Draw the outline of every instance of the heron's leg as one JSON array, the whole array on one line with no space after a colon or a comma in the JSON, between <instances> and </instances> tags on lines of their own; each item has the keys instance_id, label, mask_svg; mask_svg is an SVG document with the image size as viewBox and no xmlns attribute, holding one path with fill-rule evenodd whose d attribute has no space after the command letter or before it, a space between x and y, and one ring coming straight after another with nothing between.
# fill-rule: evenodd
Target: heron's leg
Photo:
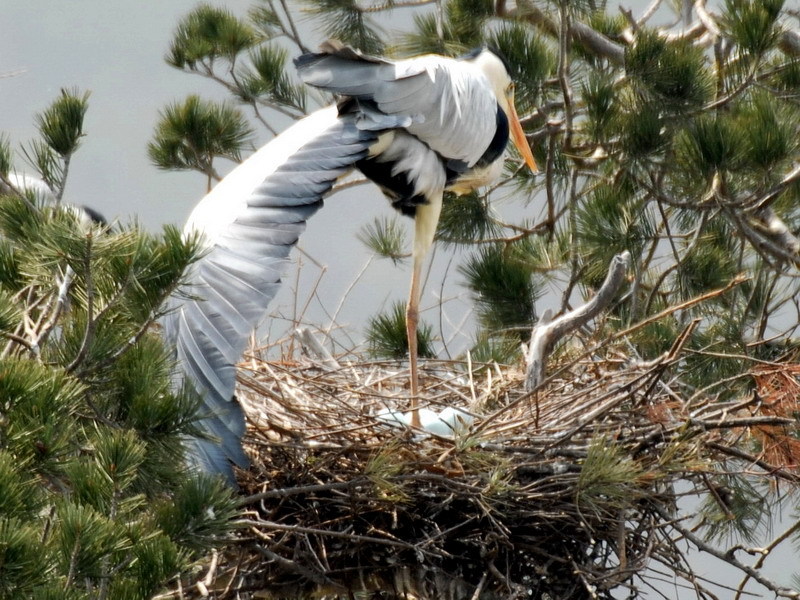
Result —
<instances>
[{"instance_id":1,"label":"heron's leg","mask_svg":"<svg viewBox=\"0 0 800 600\"><path fill-rule=\"evenodd\" d=\"M420 205L416 208L415 223L415 236L413 250L413 266L411 283L406 313L406 327L409 352L411 400L411 425L416 428L421 426L418 409L418 391L417 332L421 291L421 285L422 267L433 241L442 206L442 190L428 198L428 203Z\"/></svg>"},{"instance_id":2,"label":"heron's leg","mask_svg":"<svg viewBox=\"0 0 800 600\"><path fill-rule=\"evenodd\" d=\"M421 268L425 257L418 258L415 255L410 289L406 312L406 327L408 348L409 352L410 374L411 412L411 425L416 428L421 426L418 409L418 400L417 333L419 310Z\"/></svg>"}]
</instances>

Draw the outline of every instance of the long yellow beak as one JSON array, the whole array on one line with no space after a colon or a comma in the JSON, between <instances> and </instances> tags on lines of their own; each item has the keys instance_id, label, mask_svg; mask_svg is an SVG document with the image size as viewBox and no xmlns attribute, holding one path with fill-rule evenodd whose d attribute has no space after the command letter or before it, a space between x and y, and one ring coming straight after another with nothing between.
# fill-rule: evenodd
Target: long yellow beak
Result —
<instances>
[{"instance_id":1,"label":"long yellow beak","mask_svg":"<svg viewBox=\"0 0 800 600\"><path fill-rule=\"evenodd\" d=\"M534 172L538 172L538 168L526 138L518 117L514 104L513 95L508 98L509 110L509 115L510 129L513 142L523 158L528 167Z\"/></svg>"}]
</instances>

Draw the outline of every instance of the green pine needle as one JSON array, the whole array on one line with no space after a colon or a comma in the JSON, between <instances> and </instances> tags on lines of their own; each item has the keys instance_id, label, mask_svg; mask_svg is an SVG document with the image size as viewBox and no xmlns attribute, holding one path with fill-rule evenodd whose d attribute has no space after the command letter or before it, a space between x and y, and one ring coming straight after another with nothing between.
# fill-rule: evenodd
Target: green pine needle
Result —
<instances>
[{"instance_id":1,"label":"green pine needle","mask_svg":"<svg viewBox=\"0 0 800 600\"><path fill-rule=\"evenodd\" d=\"M543 82L555 72L557 61L553 52L542 37L530 28L516 22L512 24L506 24L490 34L488 43L500 49L510 66L510 75L515 84L515 103L518 111L522 116L541 103Z\"/></svg>"},{"instance_id":2,"label":"green pine needle","mask_svg":"<svg viewBox=\"0 0 800 600\"><path fill-rule=\"evenodd\" d=\"M21 288L23 281L20 271L20 266L17 253L14 245L5 239L0 239L0 287L9 292L17 292ZM0 200L0 205L2 205L2 200Z\"/></svg>"},{"instance_id":3,"label":"green pine needle","mask_svg":"<svg viewBox=\"0 0 800 600\"><path fill-rule=\"evenodd\" d=\"M250 52L250 66L241 70L238 76L238 89L240 97L247 102L262 96L273 102L294 108L301 112L305 112L306 98L305 87L294 84L288 74L289 70L287 66L288 52L284 49L277 46L263 45Z\"/></svg>"},{"instance_id":4,"label":"green pine needle","mask_svg":"<svg viewBox=\"0 0 800 600\"><path fill-rule=\"evenodd\" d=\"M756 55L761 55L776 44L780 33L780 29L777 23L783 4L783 0L726 0L725 7L721 20L721 24L726 33L746 52Z\"/></svg>"},{"instance_id":5,"label":"green pine needle","mask_svg":"<svg viewBox=\"0 0 800 600\"><path fill-rule=\"evenodd\" d=\"M408 341L406 329L405 306L402 302L396 302L387 310L371 318L366 329L367 342L370 355L377 358L405 359L408 355ZM417 329L417 356L431 358L435 356L433 345L432 327L420 319Z\"/></svg>"},{"instance_id":6,"label":"green pine needle","mask_svg":"<svg viewBox=\"0 0 800 600\"><path fill-rule=\"evenodd\" d=\"M793 130L796 126L798 119L796 115L792 119L792 113L782 110L781 104L777 103L771 95L762 91L752 95L748 102L743 103L736 119L736 128L742 132L745 139L743 158L746 162L765 172L781 167L781 163L790 159L798 146Z\"/></svg>"},{"instance_id":7,"label":"green pine needle","mask_svg":"<svg viewBox=\"0 0 800 600\"><path fill-rule=\"evenodd\" d=\"M83 135L83 122L88 106L89 92L81 93L77 90L70 90L62 89L59 97L46 109L35 117L36 124L45 143L55 152L62 157L67 157L76 151Z\"/></svg>"},{"instance_id":8,"label":"green pine needle","mask_svg":"<svg viewBox=\"0 0 800 600\"><path fill-rule=\"evenodd\" d=\"M34 517L41 508L42 502L42 497L35 478L31 476L29 469L31 465L29 461L21 461L5 449L0 448L0 515L28 519ZM2 551L2 542L0 542L0 554ZM4 563L0 558L0 565ZM0 574L3 568L0 566Z\"/></svg>"},{"instance_id":9,"label":"green pine needle","mask_svg":"<svg viewBox=\"0 0 800 600\"><path fill-rule=\"evenodd\" d=\"M470 357L473 365L480 364L489 367L494 364L505 365L513 364L520 359L521 353L520 336L508 335L501 335L481 335L470 350Z\"/></svg>"},{"instance_id":10,"label":"green pine needle","mask_svg":"<svg viewBox=\"0 0 800 600\"><path fill-rule=\"evenodd\" d=\"M406 230L397 217L376 217L372 222L363 226L357 235L358 239L368 248L380 257L390 259L396 264L405 260L408 256L406 249Z\"/></svg>"},{"instance_id":11,"label":"green pine needle","mask_svg":"<svg viewBox=\"0 0 800 600\"><path fill-rule=\"evenodd\" d=\"M132 430L126 430L104 429L99 431L94 440L94 460L104 477L112 482L116 491L124 490L135 480L138 474L138 470L144 459L146 450L144 444Z\"/></svg>"},{"instance_id":12,"label":"green pine needle","mask_svg":"<svg viewBox=\"0 0 800 600\"><path fill-rule=\"evenodd\" d=\"M262 38L252 27L237 18L229 11L206 4L201 4L182 19L175 32L166 60L170 65L183 69L196 69L199 62L205 62L208 67L219 57L232 62L240 52L247 50L259 42Z\"/></svg>"},{"instance_id":13,"label":"green pine needle","mask_svg":"<svg viewBox=\"0 0 800 600\"><path fill-rule=\"evenodd\" d=\"M28 145L22 147L22 153L28 162L33 165L43 180L51 190L56 190L60 189L62 182L64 170L64 164L60 161L56 152L46 141L39 139L35 139L30 141ZM31 191L25 191L25 197L35 196L35 193Z\"/></svg>"},{"instance_id":14,"label":"green pine needle","mask_svg":"<svg viewBox=\"0 0 800 600\"><path fill-rule=\"evenodd\" d=\"M436 14L428 13L414 15L414 29L402 34L395 48L398 53L405 56L415 56L419 54L432 53L448 56L455 56L465 52L468 48L456 40L456 36L447 22L441 25L442 37L438 35L438 27Z\"/></svg>"},{"instance_id":15,"label":"green pine needle","mask_svg":"<svg viewBox=\"0 0 800 600\"><path fill-rule=\"evenodd\" d=\"M640 255L646 243L652 238L655 227L650 213L626 185L601 185L596 188L586 203L577 212L577 239L582 260L585 267L584 280L591 287L598 287L604 279L610 262L613 256L627 250L635 257Z\"/></svg>"},{"instance_id":16,"label":"green pine needle","mask_svg":"<svg viewBox=\"0 0 800 600\"><path fill-rule=\"evenodd\" d=\"M5 333L13 333L23 321L23 314L17 298L9 291L0 286L0 338Z\"/></svg>"},{"instance_id":17,"label":"green pine needle","mask_svg":"<svg viewBox=\"0 0 800 600\"><path fill-rule=\"evenodd\" d=\"M745 477L725 474L708 483L713 488L707 492L699 513L705 536L708 541L728 542L743 541L750 543L756 542L767 527L771 512L766 498Z\"/></svg>"},{"instance_id":18,"label":"green pine needle","mask_svg":"<svg viewBox=\"0 0 800 600\"><path fill-rule=\"evenodd\" d=\"M417 55L423 53L436 53L448 56L457 56L482 44L485 37L484 31L487 21L494 14L493 2L486 0L452 0L444 4L445 18L441 24L437 22L437 16L432 13L414 15L414 29L402 35L397 48L400 53L406 55Z\"/></svg>"},{"instance_id":19,"label":"green pine needle","mask_svg":"<svg viewBox=\"0 0 800 600\"><path fill-rule=\"evenodd\" d=\"M229 522L239 514L230 488L219 478L197 473L186 480L176 492L173 498L162 501L156 506L156 518L160 527L173 541L202 555L208 554L209 549L218 547L227 541Z\"/></svg>"},{"instance_id":20,"label":"green pine needle","mask_svg":"<svg viewBox=\"0 0 800 600\"><path fill-rule=\"evenodd\" d=\"M227 104L203 100L195 95L190 95L185 101L172 104L163 110L153 139L148 145L148 154L152 162L161 169L196 170L208 175L214 173L213 161L217 156L237 162L241 160L241 153L251 138L252 130L241 111Z\"/></svg>"},{"instance_id":21,"label":"green pine needle","mask_svg":"<svg viewBox=\"0 0 800 600\"><path fill-rule=\"evenodd\" d=\"M281 23L279 16L269 3L269 0L258 0L258 2L249 8L248 13L249 20L258 30L268 38L272 38L280 33Z\"/></svg>"},{"instance_id":22,"label":"green pine needle","mask_svg":"<svg viewBox=\"0 0 800 600\"><path fill-rule=\"evenodd\" d=\"M460 269L466 280L466 284L472 292L481 325L491 334L499 333L516 332L520 339L528 337L532 325L536 318L535 303L541 292L528 266L515 258L512 253L503 245L498 244L483 247L471 256Z\"/></svg>"},{"instance_id":23,"label":"green pine needle","mask_svg":"<svg viewBox=\"0 0 800 600\"><path fill-rule=\"evenodd\" d=\"M164 582L172 578L174 574L188 567L188 560L187 553L166 536L160 533L149 532L147 536L143 537L131 550L132 557L131 566L132 575L128 578L118 578L111 587L110 598L123 598L121 594L134 588L142 599L154 597L159 590L163 588Z\"/></svg>"},{"instance_id":24,"label":"green pine needle","mask_svg":"<svg viewBox=\"0 0 800 600\"><path fill-rule=\"evenodd\" d=\"M446 191L440 218L437 227L436 239L446 244L464 244L499 235L499 228L492 218L489 203L487 198L475 192L464 195L457 195Z\"/></svg>"},{"instance_id":25,"label":"green pine needle","mask_svg":"<svg viewBox=\"0 0 800 600\"><path fill-rule=\"evenodd\" d=\"M696 119L691 126L679 134L676 144L676 161L683 165L688 172L702 177L702 182L708 182L713 175L721 170L734 170L738 167L742 150L745 144L743 138L743 130L735 126L731 119L724 115L702 115Z\"/></svg>"},{"instance_id":26,"label":"green pine needle","mask_svg":"<svg viewBox=\"0 0 800 600\"><path fill-rule=\"evenodd\" d=\"M29 523L14 517L2 516L0 520L0 597L7 598L17 598L26 597L47 580L50 571L47 554L42 551L41 531Z\"/></svg>"},{"instance_id":27,"label":"green pine needle","mask_svg":"<svg viewBox=\"0 0 800 600\"><path fill-rule=\"evenodd\" d=\"M639 85L639 91L660 102L663 110L684 110L698 107L708 100L712 91L712 77L702 50L687 40L668 41L653 30L642 30L637 35L636 43L626 51L626 70L631 79Z\"/></svg>"},{"instance_id":28,"label":"green pine needle","mask_svg":"<svg viewBox=\"0 0 800 600\"><path fill-rule=\"evenodd\" d=\"M649 159L653 155L664 149L668 142L665 119L659 104L655 102L645 102L643 103L635 103L625 114L621 115L619 122L619 129L621 133L622 148L631 161L638 162ZM612 120L611 125L615 125Z\"/></svg>"},{"instance_id":29,"label":"green pine needle","mask_svg":"<svg viewBox=\"0 0 800 600\"><path fill-rule=\"evenodd\" d=\"M608 439L599 438L589 447L587 455L582 465L577 484L576 501L581 511L592 512L599 516L617 516L621 509L635 503L640 496L638 490L641 480L645 475L640 466L620 448Z\"/></svg>"},{"instance_id":30,"label":"green pine needle","mask_svg":"<svg viewBox=\"0 0 800 600\"><path fill-rule=\"evenodd\" d=\"M0 134L0 178L5 178L13 168L12 152L9 138L5 134Z\"/></svg>"},{"instance_id":31,"label":"green pine needle","mask_svg":"<svg viewBox=\"0 0 800 600\"><path fill-rule=\"evenodd\" d=\"M371 21L361 8L356 0L310 0L309 12L322 18L324 25L325 33L328 37L336 39L368 54L381 55L385 48L384 37L375 23Z\"/></svg>"},{"instance_id":32,"label":"green pine needle","mask_svg":"<svg viewBox=\"0 0 800 600\"><path fill-rule=\"evenodd\" d=\"M737 265L736 254L731 252L730 248L715 246L711 244L703 244L685 255L677 271L677 275L683 299L688 299L705 292L723 287L735 276L738 270Z\"/></svg>"},{"instance_id":33,"label":"green pine needle","mask_svg":"<svg viewBox=\"0 0 800 600\"><path fill-rule=\"evenodd\" d=\"M619 105L617 101L617 93L614 88L613 81L599 73L592 72L582 84L581 95L586 105L588 121L586 125L588 133L594 141L599 141L605 139L615 132L611 130L619 111Z\"/></svg>"},{"instance_id":34,"label":"green pine needle","mask_svg":"<svg viewBox=\"0 0 800 600\"><path fill-rule=\"evenodd\" d=\"M59 560L63 573L69 573L77 579L101 577L106 567L105 561L113 555L130 547L130 542L127 538L124 523L116 523L91 507L66 500L58 505L58 520L55 535Z\"/></svg>"},{"instance_id":35,"label":"green pine needle","mask_svg":"<svg viewBox=\"0 0 800 600\"><path fill-rule=\"evenodd\" d=\"M35 466L46 470L55 465L79 438L76 419L70 417L75 415L82 403L85 386L63 372L27 359L6 358L0 361L0 397L2 401L3 419L0 423L0 439L4 440L4 447L21 461L32 461ZM30 435L31 431L37 431L35 438Z\"/></svg>"},{"instance_id":36,"label":"green pine needle","mask_svg":"<svg viewBox=\"0 0 800 600\"><path fill-rule=\"evenodd\" d=\"M494 2L490 0L451 0L445 4L446 18L451 32L456 40L466 48L473 48L479 46L484 40L484 26L488 19L494 15Z\"/></svg>"}]
</instances>

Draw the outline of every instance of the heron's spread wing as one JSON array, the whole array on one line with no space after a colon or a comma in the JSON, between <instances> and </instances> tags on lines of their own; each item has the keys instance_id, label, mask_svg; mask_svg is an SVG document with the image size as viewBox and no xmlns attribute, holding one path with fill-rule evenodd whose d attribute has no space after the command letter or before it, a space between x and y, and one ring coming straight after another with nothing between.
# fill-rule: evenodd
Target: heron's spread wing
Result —
<instances>
[{"instance_id":1,"label":"heron's spread wing","mask_svg":"<svg viewBox=\"0 0 800 600\"><path fill-rule=\"evenodd\" d=\"M497 101L490 84L482 72L469 62L432 55L418 57L394 62L360 55L351 49L330 47L321 53L304 55L295 61L299 75L305 83L337 94L371 102L384 114L410 119L405 129L446 159L462 161L470 168L480 159L493 137L496 125Z\"/></svg>"},{"instance_id":2,"label":"heron's spread wing","mask_svg":"<svg viewBox=\"0 0 800 600\"><path fill-rule=\"evenodd\" d=\"M206 471L225 474L232 481L232 462L244 467L248 462L241 446L244 424L243 412L234 397L235 367L253 330L266 315L267 306L279 287L282 271L290 251L304 229L306 221L322 204L322 198L331 188L335 180L365 155L376 134L357 128L353 116L338 117L334 106L317 112L294 125L260 150L227 176L203 199L190 216L185 232L200 231L204 236L207 252L187 273L188 288L183 290L198 301L175 295L169 301L170 312L162 319L165 337L174 345L180 373L202 394L206 413L199 424L214 440L191 440L190 455Z\"/></svg>"}]
</instances>

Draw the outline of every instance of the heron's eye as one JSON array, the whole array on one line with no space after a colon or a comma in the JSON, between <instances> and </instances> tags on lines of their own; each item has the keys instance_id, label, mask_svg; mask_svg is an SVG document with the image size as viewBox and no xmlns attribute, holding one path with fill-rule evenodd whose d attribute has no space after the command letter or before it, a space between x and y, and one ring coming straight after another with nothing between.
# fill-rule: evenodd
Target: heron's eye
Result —
<instances>
[{"instance_id":1,"label":"heron's eye","mask_svg":"<svg viewBox=\"0 0 800 600\"><path fill-rule=\"evenodd\" d=\"M514 95L515 87L515 85L512 81L506 88L505 92L506 96L510 97Z\"/></svg>"}]
</instances>

